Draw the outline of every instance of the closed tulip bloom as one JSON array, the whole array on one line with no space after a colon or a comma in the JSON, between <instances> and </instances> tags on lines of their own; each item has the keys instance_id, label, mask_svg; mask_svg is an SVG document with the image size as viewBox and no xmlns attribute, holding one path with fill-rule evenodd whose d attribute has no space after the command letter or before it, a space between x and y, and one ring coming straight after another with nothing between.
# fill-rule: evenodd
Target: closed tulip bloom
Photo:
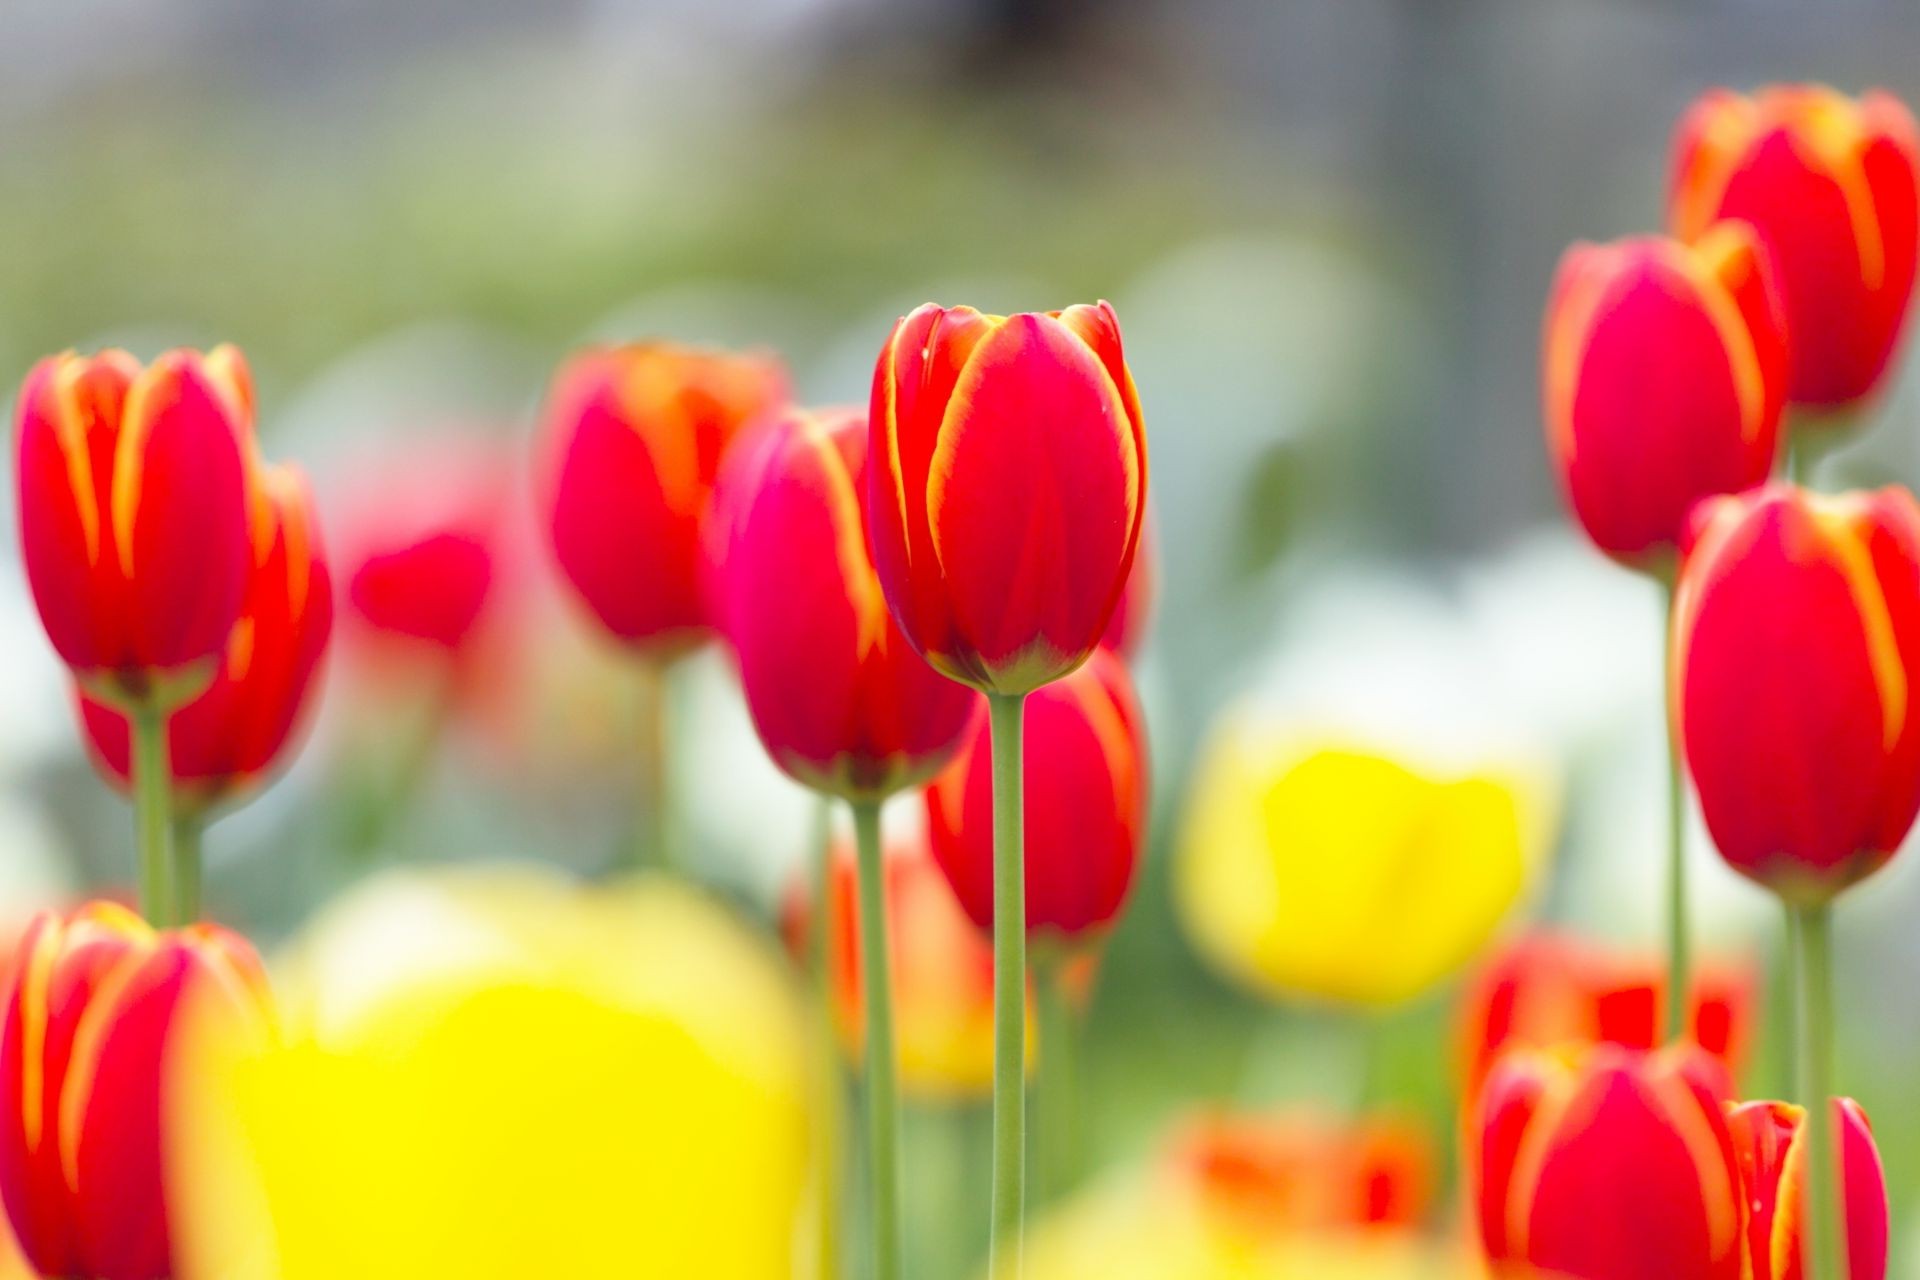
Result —
<instances>
[{"instance_id":1,"label":"closed tulip bloom","mask_svg":"<svg viewBox=\"0 0 1920 1280\"><path fill-rule=\"evenodd\" d=\"M1144 426L1113 310L1104 303L1045 314L985 315L966 307L923 306L899 322L880 356L872 388L870 498L874 555L890 607L910 642L943 674L995 694L1025 694L1067 673L1085 659L1105 632L1134 560L1144 508L1147 468Z\"/></svg>"},{"instance_id":2,"label":"closed tulip bloom","mask_svg":"<svg viewBox=\"0 0 1920 1280\"><path fill-rule=\"evenodd\" d=\"M1899 338L1913 288L1920 221L1916 206L1916 166L1920 164L1920 137L1907 107L1885 92L1871 92L1856 101L1823 86L1781 84L1750 97L1717 88L1693 104L1678 126L1668 217L1674 235L1694 241L1721 219L1739 219L1753 226L1774 262L1790 340L1790 399L1811 408L1842 409L1870 394L1880 382Z\"/></svg>"},{"instance_id":3,"label":"closed tulip bloom","mask_svg":"<svg viewBox=\"0 0 1920 1280\"><path fill-rule=\"evenodd\" d=\"M1637 568L1669 565L1682 537L1688 512L1702 498L1763 483L1774 465L1786 379L1786 345L1780 309L1763 250L1744 223L1718 224L1692 245L1656 237L1574 246L1563 256L1544 319L1544 413L1550 455L1566 498L1587 534L1603 552Z\"/></svg>"},{"instance_id":4,"label":"closed tulip bloom","mask_svg":"<svg viewBox=\"0 0 1920 1280\"><path fill-rule=\"evenodd\" d=\"M1799 906L1816 906L1884 864L1901 844L1920 808L1920 511L1904 488L1823 496L1783 484L1715 501L1703 510L1679 580L1674 623L1674 716L1708 827L1726 862Z\"/></svg>"},{"instance_id":5,"label":"closed tulip bloom","mask_svg":"<svg viewBox=\"0 0 1920 1280\"><path fill-rule=\"evenodd\" d=\"M566 362L556 374L545 412L548 514L553 553L572 588L610 634L622 642L670 654L705 637L710 622L702 591L701 531L724 452L746 424L781 407L788 393L785 371L774 358L649 342L584 351Z\"/></svg>"},{"instance_id":6,"label":"closed tulip bloom","mask_svg":"<svg viewBox=\"0 0 1920 1280\"><path fill-rule=\"evenodd\" d=\"M22 554L33 595L54 649L81 681L120 698L175 700L210 670L242 607L251 562L248 457L251 447L252 388L245 362L236 348L221 347L205 355L184 349L166 353L145 368L124 351L110 350L90 358L68 353L41 360L31 371L18 399L16 445Z\"/></svg>"},{"instance_id":7,"label":"closed tulip bloom","mask_svg":"<svg viewBox=\"0 0 1920 1280\"><path fill-rule=\"evenodd\" d=\"M186 812L203 812L257 786L277 767L304 718L330 632L333 612L332 587L310 491L303 475L291 467L264 468L258 477L272 515L260 542L245 604L208 689L171 716L168 723L174 804ZM110 780L123 787L129 782L129 724L120 711L82 694L82 715L94 762Z\"/></svg>"},{"instance_id":8,"label":"closed tulip bloom","mask_svg":"<svg viewBox=\"0 0 1920 1280\"><path fill-rule=\"evenodd\" d=\"M1728 1117L1750 1213L1745 1238L1750 1267L1746 1280L1803 1280L1807 1202L1803 1109L1780 1102L1750 1102L1731 1108ZM1849 1280L1885 1280L1889 1246L1889 1203L1882 1165L1867 1117L1852 1099L1834 1099L1832 1117L1839 1131Z\"/></svg>"},{"instance_id":9,"label":"closed tulip bloom","mask_svg":"<svg viewBox=\"0 0 1920 1280\"><path fill-rule=\"evenodd\" d=\"M264 975L245 941L207 924L159 935L118 905L94 902L64 919L48 913L37 920L21 943L18 982L7 1002L0 1056L0 1192L24 1253L42 1275L96 1280L170 1280L178 1273L168 1162L187 1117L169 1113L168 1095L195 1066L186 1047L214 1030L240 1041L265 1044L272 1022ZM184 1034L190 1015L198 1032Z\"/></svg>"},{"instance_id":10,"label":"closed tulip bloom","mask_svg":"<svg viewBox=\"0 0 1920 1280\"><path fill-rule=\"evenodd\" d=\"M866 421L861 411L814 413L790 410L741 441L722 468L711 525L716 616L737 660L742 686L758 734L778 766L808 787L853 799L876 799L924 781L951 758L978 709L979 695L936 674L906 642L887 609L868 551L865 522Z\"/></svg>"},{"instance_id":11,"label":"closed tulip bloom","mask_svg":"<svg viewBox=\"0 0 1920 1280\"><path fill-rule=\"evenodd\" d=\"M1526 1053L1508 1056L1489 1077L1470 1136L1469 1164L1482 1244L1497 1276L1564 1276L1576 1280L1742 1280L1743 1212L1739 1174L1716 1073L1694 1050L1670 1050L1648 1055L1604 1044L1566 1057Z\"/></svg>"},{"instance_id":12,"label":"closed tulip bloom","mask_svg":"<svg viewBox=\"0 0 1920 1280\"><path fill-rule=\"evenodd\" d=\"M1144 723L1124 664L1110 652L1099 650L1070 676L1037 690L1026 702L1025 807L1026 928L1031 935L1071 943L1098 937L1120 916L1134 881L1145 833L1149 790ZM993 922L993 846L990 742L985 721L980 718L964 751L925 791L931 850L967 915L984 931Z\"/></svg>"}]
</instances>

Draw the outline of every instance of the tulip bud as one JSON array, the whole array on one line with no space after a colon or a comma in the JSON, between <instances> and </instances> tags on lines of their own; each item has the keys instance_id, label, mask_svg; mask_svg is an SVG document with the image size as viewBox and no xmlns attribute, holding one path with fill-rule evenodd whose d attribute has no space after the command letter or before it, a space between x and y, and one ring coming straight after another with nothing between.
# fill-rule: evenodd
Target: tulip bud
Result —
<instances>
[{"instance_id":1,"label":"tulip bud","mask_svg":"<svg viewBox=\"0 0 1920 1280\"><path fill-rule=\"evenodd\" d=\"M31 371L18 400L17 467L23 560L38 609L53 646L80 681L118 699L176 701L204 680L241 610L250 565L248 457L251 446L252 387L245 363L237 349L223 346L206 355L172 350L144 368L124 351L110 350L89 359L68 353L43 359Z\"/></svg>"},{"instance_id":2,"label":"tulip bud","mask_svg":"<svg viewBox=\"0 0 1920 1280\"><path fill-rule=\"evenodd\" d=\"M168 1096L190 1070L180 1029L191 1015L201 1036L212 1026L240 1041L264 1042L272 1023L265 977L251 948L236 935L208 924L159 935L118 905L93 902L64 920L50 913L39 917L20 944L18 979L6 1003L0 1062L0 1189L23 1251L42 1275L96 1280L170 1280L177 1272L167 1183L169 1154L178 1138Z\"/></svg>"},{"instance_id":3,"label":"tulip bud","mask_svg":"<svg viewBox=\"0 0 1920 1280\"><path fill-rule=\"evenodd\" d=\"M208 690L171 716L168 723L174 804L184 811L203 811L257 786L276 767L302 719L332 625L332 588L309 487L297 469L264 467L257 476L272 514L265 539L260 540L245 604ZM111 783L129 785L129 723L122 712L83 694L80 707L94 762Z\"/></svg>"},{"instance_id":4,"label":"tulip bud","mask_svg":"<svg viewBox=\"0 0 1920 1280\"><path fill-rule=\"evenodd\" d=\"M1523 1052L1504 1058L1488 1079L1470 1139L1469 1161L1483 1247L1498 1276L1562 1275L1587 1280L1741 1280L1743 1208L1734 1148L1710 1066L1692 1050L1666 1050L1651 1056L1603 1044L1564 1058Z\"/></svg>"},{"instance_id":5,"label":"tulip bud","mask_svg":"<svg viewBox=\"0 0 1920 1280\"><path fill-rule=\"evenodd\" d=\"M1679 123L1669 198L1670 227L1680 239L1697 240L1721 219L1737 219L1751 224L1771 255L1784 308L1790 353L1789 396L1796 404L1841 409L1871 394L1883 375L1903 324L1916 273L1916 166L1920 164L1920 141L1911 113L1892 96L1875 91L1856 101L1822 86L1771 86L1751 98L1722 89L1711 91L1694 104Z\"/></svg>"},{"instance_id":6,"label":"tulip bud","mask_svg":"<svg viewBox=\"0 0 1920 1280\"><path fill-rule=\"evenodd\" d=\"M1544 412L1550 453L1566 497L1588 535L1605 553L1635 567L1657 567L1675 555L1692 505L1705 496L1745 489L1766 480L1774 464L1786 377L1786 351L1780 307L1760 243L1743 223L1718 224L1693 246L1651 236L1604 245L1576 244L1562 258L1544 323Z\"/></svg>"},{"instance_id":7,"label":"tulip bud","mask_svg":"<svg viewBox=\"0 0 1920 1280\"><path fill-rule=\"evenodd\" d=\"M1103 934L1123 909L1134 880L1145 830L1148 793L1145 729L1125 667L1115 655L1099 649L1082 668L1029 696L1025 709L1024 795L1026 929L1070 943ZM963 753L925 791L930 849L967 914L982 930L991 930L993 918L993 819L990 736L984 718L979 718Z\"/></svg>"},{"instance_id":8,"label":"tulip bud","mask_svg":"<svg viewBox=\"0 0 1920 1280\"><path fill-rule=\"evenodd\" d=\"M1075 669L1098 644L1122 591L1138 544L1148 474L1143 421L1112 309L1104 304L1005 317L927 304L898 322L876 367L870 417L872 469L869 494L874 556L890 607L909 641L943 674L991 693L1024 694Z\"/></svg>"},{"instance_id":9,"label":"tulip bud","mask_svg":"<svg viewBox=\"0 0 1920 1280\"><path fill-rule=\"evenodd\" d=\"M1752 1102L1729 1108L1728 1120L1750 1212L1745 1242L1750 1265L1746 1280L1803 1280L1805 1255L1804 1228L1808 1213L1802 1108L1779 1102ZM1833 1119L1839 1130L1840 1169L1844 1200L1849 1280L1884 1280L1888 1261L1889 1202L1880 1158L1865 1114L1851 1098L1833 1100Z\"/></svg>"},{"instance_id":10,"label":"tulip bud","mask_svg":"<svg viewBox=\"0 0 1920 1280\"><path fill-rule=\"evenodd\" d=\"M625 643L671 653L702 638L710 622L701 591L701 530L723 453L745 425L782 405L787 395L786 373L771 356L700 350L660 342L583 351L564 364L555 376L545 415L548 461L547 497L553 551L567 580L609 633Z\"/></svg>"},{"instance_id":11,"label":"tulip bud","mask_svg":"<svg viewBox=\"0 0 1920 1280\"><path fill-rule=\"evenodd\" d=\"M1708 827L1721 854L1734 868L1798 905L1817 905L1882 866L1903 841L1920 804L1920 609L1920 508L1904 488L1823 496L1781 484L1703 506L1679 579L1673 627L1674 717Z\"/></svg>"},{"instance_id":12,"label":"tulip bud","mask_svg":"<svg viewBox=\"0 0 1920 1280\"><path fill-rule=\"evenodd\" d=\"M1488 964L1462 1000L1461 1038L1465 1097L1476 1098L1488 1072L1503 1054L1520 1049L1546 1050L1562 1044L1590 1045L1604 1043L1648 1052L1665 1042L1666 973L1660 958L1619 952L1571 935L1538 934L1507 947ZM1685 1024L1690 1042L1713 1057L1733 1079L1746 1057L1757 981L1747 968L1721 963L1696 967Z\"/></svg>"},{"instance_id":13,"label":"tulip bud","mask_svg":"<svg viewBox=\"0 0 1920 1280\"><path fill-rule=\"evenodd\" d=\"M730 452L715 493L715 518L709 523L716 617L736 656L747 703L760 738L777 765L808 787L851 798L876 799L924 781L950 759L975 715L979 695L936 674L908 645L887 609L867 548L864 513L867 428L862 412L787 412L751 433Z\"/></svg>"}]
</instances>

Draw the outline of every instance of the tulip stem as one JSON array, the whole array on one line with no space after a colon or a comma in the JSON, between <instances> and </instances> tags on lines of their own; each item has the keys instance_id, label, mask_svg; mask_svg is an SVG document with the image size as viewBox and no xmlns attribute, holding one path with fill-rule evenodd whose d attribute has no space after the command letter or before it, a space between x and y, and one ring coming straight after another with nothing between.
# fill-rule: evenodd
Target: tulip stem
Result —
<instances>
[{"instance_id":1,"label":"tulip stem","mask_svg":"<svg viewBox=\"0 0 1920 1280\"><path fill-rule=\"evenodd\" d=\"M1077 1034L1068 984L1069 956L1049 954L1035 960L1035 976L1039 1049L1038 1074L1038 1121L1042 1166L1042 1196L1050 1203L1069 1191L1077 1172L1078 1125L1076 1112L1075 1039Z\"/></svg>"},{"instance_id":2,"label":"tulip stem","mask_svg":"<svg viewBox=\"0 0 1920 1280\"><path fill-rule=\"evenodd\" d=\"M1801 983L1801 1059L1799 1092L1804 1110L1810 1176L1807 1185L1810 1212L1805 1271L1810 1280L1844 1280L1848 1273L1844 1263L1846 1242L1840 1231L1839 1194L1831 1101L1833 1048L1831 906L1825 903L1814 906L1788 908L1798 918Z\"/></svg>"},{"instance_id":3,"label":"tulip stem","mask_svg":"<svg viewBox=\"0 0 1920 1280\"><path fill-rule=\"evenodd\" d=\"M820 1153L819 1216L817 1247L817 1280L837 1280L839 1273L839 1246L842 1212L842 1163L840 1157L842 1141L838 1117L841 1109L840 1060L836 1038L833 984L830 969L830 940L834 933L831 890L832 803L824 794L818 800L810 862L812 921L808 939L808 964L817 1021L816 1034L824 1131Z\"/></svg>"},{"instance_id":4,"label":"tulip stem","mask_svg":"<svg viewBox=\"0 0 1920 1280\"><path fill-rule=\"evenodd\" d=\"M129 718L131 733L131 770L140 873L140 902L143 915L155 927L166 928L177 922L173 890L174 871L170 843L170 768L166 713L150 703L142 702L130 707Z\"/></svg>"},{"instance_id":5,"label":"tulip stem","mask_svg":"<svg viewBox=\"0 0 1920 1280\"><path fill-rule=\"evenodd\" d=\"M1021 1269L1025 1168L1025 1063L1026 935L1022 748L1025 694L988 694L992 767L994 860L993 940L995 1055L994 1080L992 1224L990 1243L992 1280L1017 1280Z\"/></svg>"},{"instance_id":6,"label":"tulip stem","mask_svg":"<svg viewBox=\"0 0 1920 1280\"><path fill-rule=\"evenodd\" d=\"M1678 676L1674 669L1673 628L1674 586L1671 576L1665 582L1663 686L1667 695L1663 700L1662 715L1667 721L1668 759L1668 887L1669 969L1666 1005L1667 1040L1680 1041L1688 1032L1688 1011L1692 1001L1685 838L1685 792L1681 743L1670 710Z\"/></svg>"},{"instance_id":7,"label":"tulip stem","mask_svg":"<svg viewBox=\"0 0 1920 1280\"><path fill-rule=\"evenodd\" d=\"M204 820L195 814L176 812L171 819L174 913L179 923L192 923L201 917Z\"/></svg>"},{"instance_id":8,"label":"tulip stem","mask_svg":"<svg viewBox=\"0 0 1920 1280\"><path fill-rule=\"evenodd\" d=\"M857 852L859 937L865 1017L866 1095L875 1272L876 1280L897 1280L901 1273L898 1107L889 942L880 835L879 802L861 799L852 803Z\"/></svg>"}]
</instances>

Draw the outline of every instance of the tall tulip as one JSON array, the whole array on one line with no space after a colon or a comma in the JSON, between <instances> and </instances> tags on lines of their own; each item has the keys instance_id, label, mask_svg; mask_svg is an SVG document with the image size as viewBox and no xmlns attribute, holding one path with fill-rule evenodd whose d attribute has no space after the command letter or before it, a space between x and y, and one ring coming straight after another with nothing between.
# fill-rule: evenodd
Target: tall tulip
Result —
<instances>
[{"instance_id":1,"label":"tall tulip","mask_svg":"<svg viewBox=\"0 0 1920 1280\"><path fill-rule=\"evenodd\" d=\"M170 1108L172 1093L200 1065L207 1035L265 1046L273 1020L263 972L245 941L208 924L160 935L116 904L92 903L64 919L47 913L38 919L21 942L17 984L6 1002L0 1059L0 1192L24 1253L42 1275L100 1280L172 1280L181 1270L168 1159L194 1118Z\"/></svg>"},{"instance_id":2,"label":"tall tulip","mask_svg":"<svg viewBox=\"0 0 1920 1280\"><path fill-rule=\"evenodd\" d=\"M699 349L659 341L585 349L564 362L554 376L544 413L544 503L551 548L565 580L605 633L640 656L644 746L639 855L664 862L669 856L666 699L663 687L665 665L710 632L701 536L724 453L747 424L784 406L788 394L786 370L772 356Z\"/></svg>"},{"instance_id":3,"label":"tall tulip","mask_svg":"<svg viewBox=\"0 0 1920 1280\"><path fill-rule=\"evenodd\" d=\"M250 525L254 517L249 477L253 404L250 374L237 348L221 347L207 354L171 350L145 367L124 351L109 350L90 358L67 353L42 360L32 369L18 399L16 439L20 529L27 577L51 643L84 689L121 707L133 721L136 824L141 854L142 901L149 915L164 922L172 917L165 716L206 686L243 606L251 560Z\"/></svg>"},{"instance_id":4,"label":"tall tulip","mask_svg":"<svg viewBox=\"0 0 1920 1280\"><path fill-rule=\"evenodd\" d=\"M862 495L868 444L865 417L858 410L812 413L793 409L755 430L729 454L716 488L710 534L715 612L734 653L756 730L775 763L808 787L850 802L857 836L861 949L869 1000L867 1018L868 1135L874 1168L876 1249L882 1278L899 1275L897 1094L888 926L879 833L880 805L895 791L924 780L951 757L977 710L978 694L935 673L907 643L888 612L868 550Z\"/></svg>"},{"instance_id":5,"label":"tall tulip","mask_svg":"<svg viewBox=\"0 0 1920 1280\"><path fill-rule=\"evenodd\" d=\"M1024 1185L1024 1021L1020 1012L1025 963L1021 790L1022 706L1026 694L1073 671L1091 653L1108 625L1134 559L1145 507L1147 463L1143 420L1112 309L1104 304L1004 317L926 304L898 322L876 363L870 417L872 467L869 497L874 558L889 606L907 638L939 672L989 694L994 783L997 1057L994 1121L993 1258L1017 1268Z\"/></svg>"},{"instance_id":6,"label":"tall tulip","mask_svg":"<svg viewBox=\"0 0 1920 1280\"><path fill-rule=\"evenodd\" d=\"M199 834L214 810L256 789L282 761L305 715L330 632L333 609L332 586L310 490L303 475L291 467L263 467L257 476L271 514L258 545L245 603L208 689L172 715L168 723L169 761L176 806L173 835L183 872L197 869ZM112 783L129 785L130 728L122 711L83 693L80 712L95 764ZM183 914L192 915L197 886L183 883Z\"/></svg>"},{"instance_id":7,"label":"tall tulip","mask_svg":"<svg viewBox=\"0 0 1920 1280\"><path fill-rule=\"evenodd\" d=\"M1786 905L1801 965L1801 1095L1808 1100L1831 1097L1831 904L1835 895L1885 864L1906 837L1920 808L1920 719L1911 700L1920 679L1920 506L1904 488L1823 496L1782 483L1707 505L1681 572L1674 622L1673 713L1709 828L1725 861L1775 892ZM1838 1244L1826 1128L1815 1125L1808 1146L1813 1169L1812 1248L1829 1260Z\"/></svg>"},{"instance_id":8,"label":"tall tulip","mask_svg":"<svg viewBox=\"0 0 1920 1280\"><path fill-rule=\"evenodd\" d=\"M1471 1184L1482 1245L1498 1276L1562 1275L1587 1280L1742 1280L1743 1214L1739 1173L1716 1072L1692 1050L1671 1049L1650 1055L1601 1044L1569 1058L1523 1052L1509 1056L1490 1075L1468 1136Z\"/></svg>"},{"instance_id":9,"label":"tall tulip","mask_svg":"<svg viewBox=\"0 0 1920 1280\"><path fill-rule=\"evenodd\" d=\"M1728 1118L1750 1213L1746 1232L1747 1280L1802 1280L1806 1277L1804 1227L1807 1217L1805 1163L1806 1115L1801 1108L1775 1102L1751 1102L1730 1109ZM1843 1221L1848 1261L1846 1272L1835 1280L1884 1280L1888 1260L1889 1208L1883 1169L1867 1118L1852 1099L1833 1099L1831 1114L1840 1135L1840 1168L1845 1210Z\"/></svg>"},{"instance_id":10,"label":"tall tulip","mask_svg":"<svg viewBox=\"0 0 1920 1280\"><path fill-rule=\"evenodd\" d=\"M1874 91L1857 100L1816 85L1775 85L1750 96L1714 89L1695 102L1678 124L1669 199L1669 221L1675 235L1692 241L1726 218L1751 224L1775 263L1789 337L1790 399L1810 410L1846 414L1879 386L1900 336L1914 284L1920 225L1916 172L1920 167L1920 134L1908 109L1889 94Z\"/></svg>"}]
</instances>

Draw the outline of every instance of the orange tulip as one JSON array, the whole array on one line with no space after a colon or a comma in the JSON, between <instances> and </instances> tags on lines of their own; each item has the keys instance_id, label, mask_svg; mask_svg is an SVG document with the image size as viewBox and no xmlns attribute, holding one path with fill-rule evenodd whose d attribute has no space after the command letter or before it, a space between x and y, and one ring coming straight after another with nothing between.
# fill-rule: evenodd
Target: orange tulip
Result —
<instances>
[{"instance_id":1,"label":"orange tulip","mask_svg":"<svg viewBox=\"0 0 1920 1280\"><path fill-rule=\"evenodd\" d=\"M1148 788L1144 725L1125 667L1115 655L1101 649L1076 672L1031 694L1025 706L1024 809L1027 932L1073 943L1105 933L1123 909L1135 877L1146 827ZM993 845L990 741L985 718L978 718L963 753L925 791L931 850L968 916L984 931L993 922Z\"/></svg>"},{"instance_id":2,"label":"orange tulip","mask_svg":"<svg viewBox=\"0 0 1920 1280\"><path fill-rule=\"evenodd\" d=\"M1730 1108L1728 1118L1750 1211L1745 1241L1750 1265L1746 1280L1801 1280L1804 1275L1806 1203L1805 1153L1802 1108L1778 1102L1752 1102ZM1884 1280L1888 1261L1889 1202L1879 1155L1865 1114L1852 1099L1834 1099L1832 1116L1839 1131L1849 1280Z\"/></svg>"},{"instance_id":3,"label":"orange tulip","mask_svg":"<svg viewBox=\"0 0 1920 1280\"><path fill-rule=\"evenodd\" d=\"M1920 135L1907 108L1887 93L1873 92L1856 101L1820 85L1771 86L1750 97L1718 88L1693 104L1679 124L1669 202L1671 228L1681 239L1696 240L1723 218L1751 224L1773 259L1788 328L1791 400L1813 407L1843 408L1870 394L1882 379L1901 331L1914 284L1920 217L1916 202L1916 168L1920 168Z\"/></svg>"},{"instance_id":4,"label":"orange tulip","mask_svg":"<svg viewBox=\"0 0 1920 1280\"><path fill-rule=\"evenodd\" d=\"M874 557L890 606L908 640L943 674L991 693L1024 694L1070 672L1090 654L1106 629L1134 560L1144 509L1147 470L1144 426L1113 311L1104 304L1003 317L927 304L898 322L877 364L872 392L870 504Z\"/></svg>"},{"instance_id":5,"label":"orange tulip","mask_svg":"<svg viewBox=\"0 0 1920 1280\"><path fill-rule=\"evenodd\" d=\"M1560 1275L1585 1280L1742 1280L1743 1202L1734 1146L1723 1111L1724 1085L1710 1061L1689 1048L1646 1054L1602 1044L1565 1058L1525 1052L1506 1056L1488 1078L1469 1139L1472 1182L1482 1244L1498 1276Z\"/></svg>"},{"instance_id":6,"label":"orange tulip","mask_svg":"<svg viewBox=\"0 0 1920 1280\"><path fill-rule=\"evenodd\" d=\"M101 1280L169 1280L177 1273L165 1181L173 1140L167 1099L177 1074L191 1069L177 1054L176 1033L191 1011L197 1029L217 1026L239 1038L266 1036L271 1026L269 998L257 957L241 938L209 924L157 935L128 911L109 903L92 903L64 919L45 913L31 926L18 951L18 981L6 1003L0 1047L0 1193L26 1256L43 1275Z\"/></svg>"},{"instance_id":7,"label":"orange tulip","mask_svg":"<svg viewBox=\"0 0 1920 1280\"><path fill-rule=\"evenodd\" d=\"M30 373L17 402L17 469L23 558L33 595L53 646L80 681L102 694L126 701L179 702L208 678L241 610L251 563L248 461L251 447L252 387L246 364L235 347L208 352L169 351L144 368L124 351L110 350L90 358L68 353L41 360Z\"/></svg>"},{"instance_id":8,"label":"orange tulip","mask_svg":"<svg viewBox=\"0 0 1920 1280\"><path fill-rule=\"evenodd\" d=\"M1198 1188L1202 1205L1225 1223L1236 1223L1261 1233L1333 1230L1356 1227L1417 1227L1432 1206L1436 1158L1426 1134L1397 1118L1381 1116L1343 1123L1305 1113L1242 1115L1216 1113L1195 1117L1176 1132L1167 1157L1169 1169Z\"/></svg>"},{"instance_id":9,"label":"orange tulip","mask_svg":"<svg viewBox=\"0 0 1920 1280\"><path fill-rule=\"evenodd\" d=\"M1674 620L1673 713L1708 827L1722 855L1733 867L1801 906L1817 905L1886 863L1906 835L1920 805L1920 507L1903 488L1820 496L1782 483L1704 506L1678 584Z\"/></svg>"},{"instance_id":10,"label":"orange tulip","mask_svg":"<svg viewBox=\"0 0 1920 1280\"><path fill-rule=\"evenodd\" d=\"M553 551L568 582L609 633L628 644L671 653L704 637L710 622L701 590L701 531L723 454L743 426L783 405L788 392L785 371L771 356L702 350L663 343L642 343L582 351L557 372L546 408L547 498Z\"/></svg>"},{"instance_id":11,"label":"orange tulip","mask_svg":"<svg viewBox=\"0 0 1920 1280\"><path fill-rule=\"evenodd\" d=\"M332 586L309 487L297 469L264 467L258 475L272 516L260 541L245 603L208 690L173 714L168 723L174 804L187 812L201 812L244 793L264 780L286 752L306 709L332 624ZM129 782L130 738L128 721L122 712L83 694L80 707L94 762L108 779L125 788Z\"/></svg>"},{"instance_id":12,"label":"orange tulip","mask_svg":"<svg viewBox=\"0 0 1920 1280\"><path fill-rule=\"evenodd\" d=\"M859 410L813 414L795 410L778 416L737 444L722 470L709 529L715 615L734 652L746 698L759 737L778 766L808 787L857 800L876 799L924 781L952 757L978 711L979 695L938 675L910 648L888 611L868 552L865 525L866 422Z\"/></svg>"},{"instance_id":13,"label":"orange tulip","mask_svg":"<svg viewBox=\"0 0 1920 1280\"><path fill-rule=\"evenodd\" d=\"M1765 480L1774 465L1786 378L1784 326L1763 249L1744 223L1716 226L1692 246L1651 236L1604 245L1576 244L1564 254L1548 305L1544 328L1544 412L1550 453L1564 493L1583 528L1602 551L1632 566L1652 569L1669 563L1682 538L1688 513L1701 497L1742 490Z\"/></svg>"}]
</instances>

